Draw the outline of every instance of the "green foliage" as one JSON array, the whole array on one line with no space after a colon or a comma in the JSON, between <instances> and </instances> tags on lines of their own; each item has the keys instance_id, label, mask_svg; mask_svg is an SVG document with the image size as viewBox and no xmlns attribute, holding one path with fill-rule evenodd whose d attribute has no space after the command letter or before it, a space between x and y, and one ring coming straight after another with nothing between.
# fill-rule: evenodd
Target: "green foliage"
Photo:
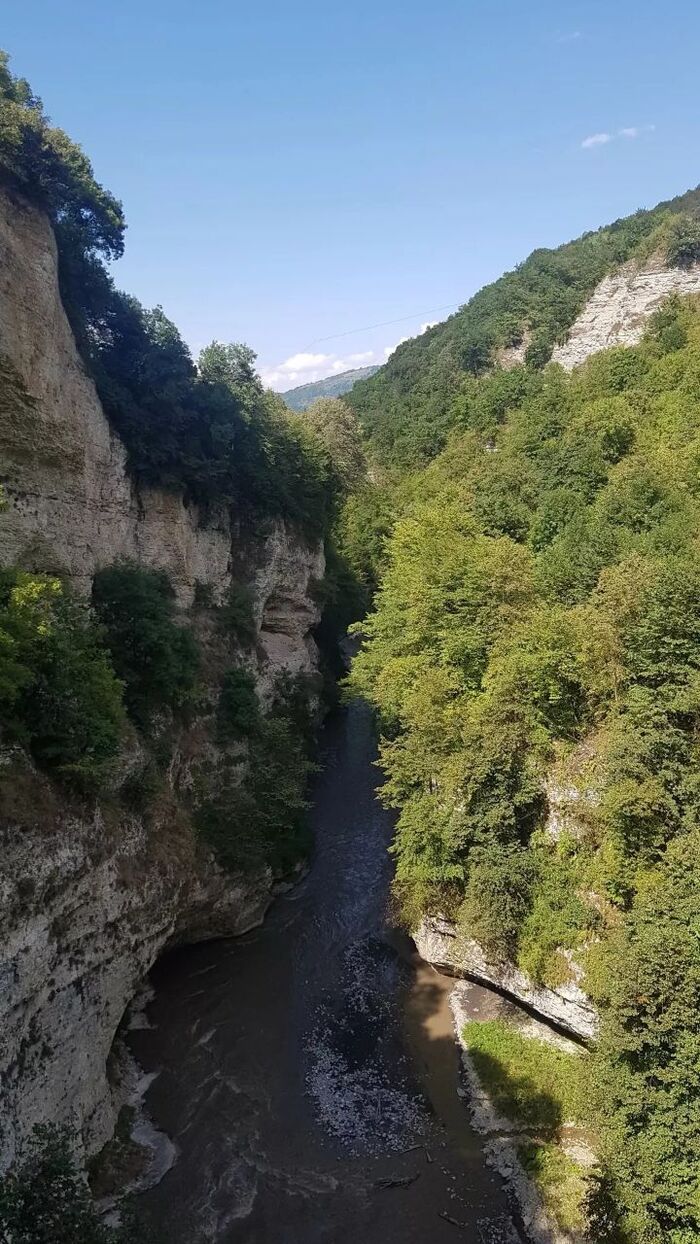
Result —
<instances>
[{"instance_id":1,"label":"green foliage","mask_svg":"<svg viewBox=\"0 0 700 1244\"><path fill-rule=\"evenodd\" d=\"M357 613L358 618L367 610L378 587L385 560L385 546L393 521L391 500L387 489L367 481L352 491L345 500L340 511L335 530L336 541L340 553L355 581L363 607Z\"/></svg>"},{"instance_id":2,"label":"green foliage","mask_svg":"<svg viewBox=\"0 0 700 1244\"><path fill-rule=\"evenodd\" d=\"M588 1071L586 1057L562 1050L551 1044L524 1035L503 1020L472 1021L462 1028L462 1039L469 1051L470 1060L498 1113L515 1123L534 1128L543 1133L554 1134L563 1123L578 1123L585 1117Z\"/></svg>"},{"instance_id":3,"label":"green foliage","mask_svg":"<svg viewBox=\"0 0 700 1244\"><path fill-rule=\"evenodd\" d=\"M328 454L332 468L335 472L343 489L347 492L353 491L360 486L366 475L367 467L356 415L345 402L333 397L319 397L305 411L304 422L312 431Z\"/></svg>"},{"instance_id":4,"label":"green foliage","mask_svg":"<svg viewBox=\"0 0 700 1244\"><path fill-rule=\"evenodd\" d=\"M0 1178L0 1239L3 1244L143 1244L152 1236L134 1222L119 1229L105 1227L92 1202L86 1181L82 1177L73 1158L69 1135L65 1130L52 1126L36 1127L26 1153L16 1169Z\"/></svg>"},{"instance_id":5,"label":"green foliage","mask_svg":"<svg viewBox=\"0 0 700 1244\"><path fill-rule=\"evenodd\" d=\"M465 899L459 914L459 922L470 936L474 938L496 959L506 962L516 958L519 936L523 921L530 909L533 878L533 863L529 854L520 848L492 845L475 849L465 891Z\"/></svg>"},{"instance_id":6,"label":"green foliage","mask_svg":"<svg viewBox=\"0 0 700 1244\"><path fill-rule=\"evenodd\" d=\"M256 731L260 724L260 709L253 677L248 671L238 668L231 668L225 673L220 691L217 709L217 731L221 741L229 741L246 737Z\"/></svg>"},{"instance_id":7,"label":"green foliage","mask_svg":"<svg viewBox=\"0 0 700 1244\"><path fill-rule=\"evenodd\" d=\"M683 215L675 220L670 231L667 252L667 258L670 263L678 267L689 268L700 261L700 223L695 217Z\"/></svg>"},{"instance_id":8,"label":"green foliage","mask_svg":"<svg viewBox=\"0 0 700 1244\"><path fill-rule=\"evenodd\" d=\"M599 281L616 266L637 256L644 259L663 233L671 262L690 265L700 254L697 218L700 194L695 190L648 211L641 211L553 250L538 249L522 264L482 290L447 320L399 346L387 362L373 377L360 381L344 398L357 412L375 458L386 465L403 471L432 459L442 450L451 431L465 422L465 407L488 405L490 391L511 383L489 369L501 359L503 350L526 341L525 370L535 373L549 361L554 346L562 339ZM476 427L480 411L468 414L470 426Z\"/></svg>"},{"instance_id":9,"label":"green foliage","mask_svg":"<svg viewBox=\"0 0 700 1244\"><path fill-rule=\"evenodd\" d=\"M143 728L148 726L154 712L164 708L181 709L192 699L199 665L198 649L192 633L175 621L174 593L165 572L148 569L126 560L97 572L93 584L93 606L104 628L105 639L117 674L124 684L124 696L128 711L135 722Z\"/></svg>"},{"instance_id":10,"label":"green foliage","mask_svg":"<svg viewBox=\"0 0 700 1244\"><path fill-rule=\"evenodd\" d=\"M193 601L192 607L195 612L213 609L215 605L213 586L209 583L197 579L194 584Z\"/></svg>"},{"instance_id":11,"label":"green foliage","mask_svg":"<svg viewBox=\"0 0 700 1244\"><path fill-rule=\"evenodd\" d=\"M562 1230L573 1234L575 1238L584 1238L588 1234L589 1216L589 1178L583 1168L556 1144L536 1141L520 1141L517 1145L518 1156L525 1170L534 1183L542 1199L545 1208ZM595 1235L596 1244L602 1244L600 1237Z\"/></svg>"},{"instance_id":12,"label":"green foliage","mask_svg":"<svg viewBox=\"0 0 700 1244\"><path fill-rule=\"evenodd\" d=\"M495 957L514 961L533 978L555 988L571 979L571 953L586 966L586 986L599 1004L604 1027L594 1059L589 1118L602 1137L601 1172L589 1201L602 1238L651 1244L687 1244L700 1233L697 1156L700 1146L697 1016L700 984L697 893L700 775L700 483L700 309L696 301L675 298L656 313L640 346L606 351L566 377L558 367L522 368L464 388L459 429L435 461L394 488L397 513L373 612L362 626L366 639L350 680L381 714L385 801L400 809L395 840L397 891L411 922L427 911L451 915Z\"/></svg>"},{"instance_id":13,"label":"green foliage","mask_svg":"<svg viewBox=\"0 0 700 1244\"><path fill-rule=\"evenodd\" d=\"M250 647L255 641L257 634L254 613L254 602L250 590L244 585L232 581L227 590L223 601L217 612L218 622L220 627L224 633L232 637L244 648Z\"/></svg>"},{"instance_id":14,"label":"green foliage","mask_svg":"<svg viewBox=\"0 0 700 1244\"><path fill-rule=\"evenodd\" d=\"M32 91L26 80L14 77L9 70L9 56L0 51L0 165L20 189L45 210L64 235L70 236L74 245L85 255L103 255L108 258L116 258L122 253L124 224L121 205L95 181L91 164L79 147L61 130L52 127L40 100Z\"/></svg>"},{"instance_id":15,"label":"green foliage","mask_svg":"<svg viewBox=\"0 0 700 1244\"><path fill-rule=\"evenodd\" d=\"M194 822L202 839L213 850L220 864L230 872L255 872L269 865L278 874L289 871L309 849L310 841L305 819L307 782L311 769L312 724L310 719L308 688L296 682L286 682L279 687L272 709L264 716L258 713L255 722L250 721L247 742L247 765L244 771L233 765L217 771L207 789L201 791ZM252 710L252 702L245 707Z\"/></svg>"},{"instance_id":16,"label":"green foliage","mask_svg":"<svg viewBox=\"0 0 700 1244\"><path fill-rule=\"evenodd\" d=\"M596 1117L602 1140L602 1161L608 1192L622 1211L622 1226L628 1237L646 1244L686 1244L700 1235L700 1169L696 1158L700 1149L700 1037L697 1020L700 997L700 897L697 880L700 864L700 830L696 828L671 843L660 865L643 875L631 910L600 951L603 961L591 982L604 1017L600 1043L594 1055Z\"/></svg>"},{"instance_id":17,"label":"green foliage","mask_svg":"<svg viewBox=\"0 0 700 1244\"><path fill-rule=\"evenodd\" d=\"M57 578L28 575L15 569L0 572L0 722L5 737L26 745L39 765L86 794L100 785L118 748L124 721L121 689L103 646L102 637L88 610L68 593Z\"/></svg>"}]
</instances>

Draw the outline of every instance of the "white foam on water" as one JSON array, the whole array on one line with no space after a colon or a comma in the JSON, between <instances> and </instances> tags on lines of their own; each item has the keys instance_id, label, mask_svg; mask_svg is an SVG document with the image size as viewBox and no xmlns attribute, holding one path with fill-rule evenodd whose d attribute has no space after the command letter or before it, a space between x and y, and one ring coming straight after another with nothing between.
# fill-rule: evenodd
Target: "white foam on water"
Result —
<instances>
[{"instance_id":1,"label":"white foam on water","mask_svg":"<svg viewBox=\"0 0 700 1244\"><path fill-rule=\"evenodd\" d=\"M328 1033L318 1041L312 1065L307 1078L307 1088L315 1103L322 1125L352 1153L376 1153L398 1150L406 1146L407 1138L418 1134L425 1129L425 1114L420 1102L404 1090L387 1084L384 1076L370 1063L352 1069L342 1054L333 1048Z\"/></svg>"}]
</instances>

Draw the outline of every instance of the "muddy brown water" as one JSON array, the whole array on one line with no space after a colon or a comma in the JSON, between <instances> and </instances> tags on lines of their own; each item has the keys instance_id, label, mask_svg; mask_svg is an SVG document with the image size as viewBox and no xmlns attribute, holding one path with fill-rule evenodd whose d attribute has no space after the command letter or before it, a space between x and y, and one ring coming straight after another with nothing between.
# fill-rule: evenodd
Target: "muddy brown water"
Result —
<instances>
[{"instance_id":1,"label":"muddy brown water","mask_svg":"<svg viewBox=\"0 0 700 1244\"><path fill-rule=\"evenodd\" d=\"M156 1072L145 1102L154 1123L174 1140L178 1158L159 1183L139 1200L171 1244L513 1244L521 1239L502 1182L488 1169L459 1092L459 1062L448 1004L451 982L421 962L409 942L386 925L386 907L392 864L386 850L393 824L374 796L378 779L371 717L365 705L354 703L329 718L320 738L322 767L313 786L311 815L316 837L315 861L306 880L276 904L262 927L238 940L207 943L170 954L154 968L147 1027L130 1033L130 1046L146 1072Z\"/></svg>"}]
</instances>

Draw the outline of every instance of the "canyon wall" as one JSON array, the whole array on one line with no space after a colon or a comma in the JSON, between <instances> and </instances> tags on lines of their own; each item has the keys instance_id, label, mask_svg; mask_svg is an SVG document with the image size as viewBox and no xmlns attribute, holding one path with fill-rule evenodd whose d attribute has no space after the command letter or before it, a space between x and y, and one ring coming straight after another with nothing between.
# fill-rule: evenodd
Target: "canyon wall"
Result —
<instances>
[{"instance_id":1,"label":"canyon wall","mask_svg":"<svg viewBox=\"0 0 700 1244\"><path fill-rule=\"evenodd\" d=\"M119 1104L119 1086L109 1082L109 1054L118 1024L140 981L163 949L179 941L243 931L262 918L274 889L270 873L238 880L224 874L193 833L187 801L198 766L220 759L205 721L196 718L185 725L175 725L166 785L148 815L129 813L114 795L120 783L143 762L142 744L134 736L126 742L113 788L96 803L72 801L37 771L19 748L0 745L0 1164L7 1165L36 1122L66 1123L75 1130L87 1153L95 1152L110 1136ZM80 357L60 299L55 240L47 218L16 196L0 189L0 479L8 506L0 515L0 563L65 575L79 592L88 594L95 569L127 557L168 572L182 611L192 604L196 583L206 584L218 603L232 582L245 586L252 599L256 636L241 658L252 672L262 702L268 701L280 674L317 674L318 656L312 633L319 619L313 588L324 575L324 550L279 521L245 534L225 510L203 513L174 492L136 488L126 469L126 451L110 427ZM206 620L190 619L207 645Z\"/></svg>"}]
</instances>

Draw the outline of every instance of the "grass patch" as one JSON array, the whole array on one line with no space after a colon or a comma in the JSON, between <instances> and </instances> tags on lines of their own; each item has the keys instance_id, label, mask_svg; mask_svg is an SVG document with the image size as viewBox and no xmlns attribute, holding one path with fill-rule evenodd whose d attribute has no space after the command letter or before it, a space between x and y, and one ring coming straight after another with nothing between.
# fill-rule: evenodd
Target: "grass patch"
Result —
<instances>
[{"instance_id":1,"label":"grass patch","mask_svg":"<svg viewBox=\"0 0 700 1244\"><path fill-rule=\"evenodd\" d=\"M555 1144L527 1140L517 1144L517 1152L523 1167L536 1186L546 1210L561 1229L574 1233L584 1233L588 1225L584 1207L588 1189L588 1182L585 1169L565 1153Z\"/></svg>"},{"instance_id":2,"label":"grass patch","mask_svg":"<svg viewBox=\"0 0 700 1244\"><path fill-rule=\"evenodd\" d=\"M462 1038L469 1051L472 1063L481 1082L498 1112L513 1121L547 1132L555 1132L564 1122L582 1123L584 1112L586 1058L560 1049L545 1042L525 1036L501 1020L490 1020L466 1024L462 1031Z\"/></svg>"}]
</instances>

